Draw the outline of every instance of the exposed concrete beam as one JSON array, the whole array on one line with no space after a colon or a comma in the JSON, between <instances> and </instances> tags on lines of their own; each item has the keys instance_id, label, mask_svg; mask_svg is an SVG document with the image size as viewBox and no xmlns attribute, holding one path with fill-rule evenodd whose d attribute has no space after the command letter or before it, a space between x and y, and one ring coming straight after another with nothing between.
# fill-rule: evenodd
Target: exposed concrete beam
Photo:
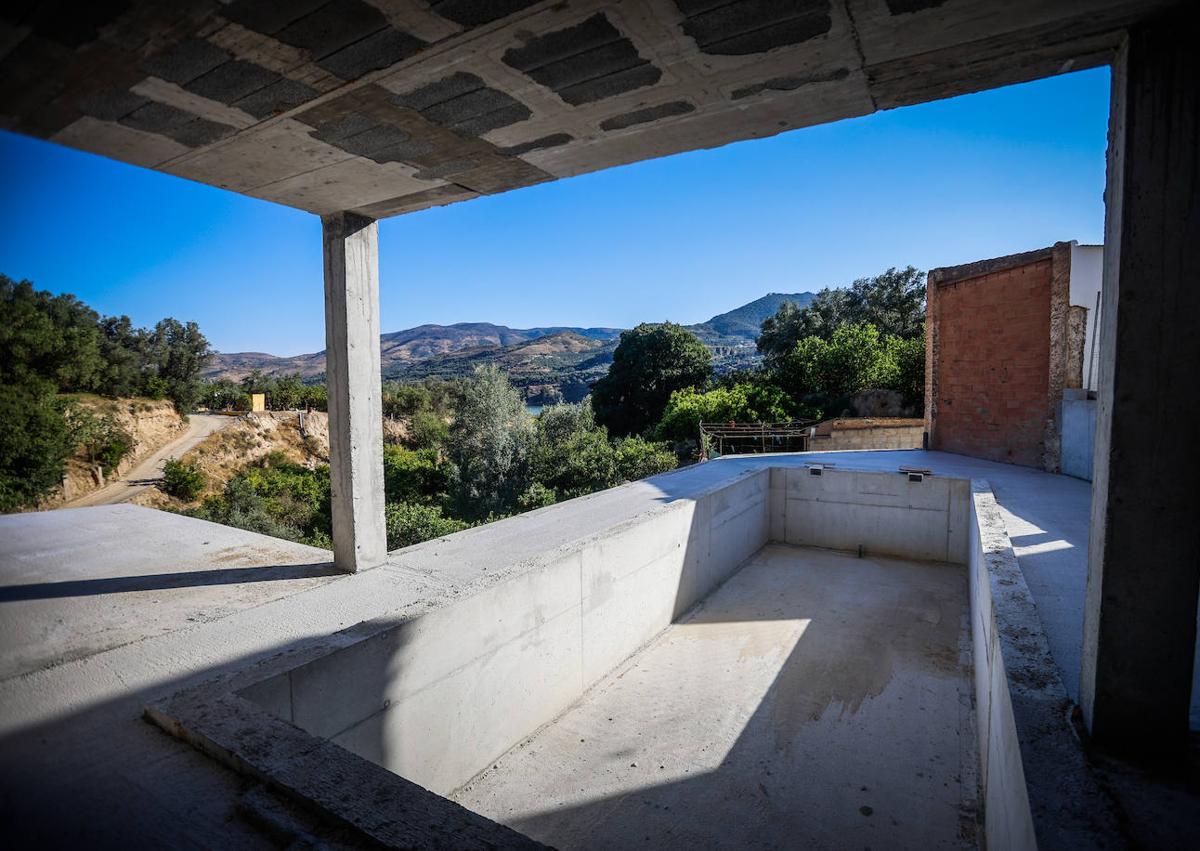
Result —
<instances>
[{"instance_id":1,"label":"exposed concrete beam","mask_svg":"<svg viewBox=\"0 0 1200 851\"><path fill-rule=\"evenodd\" d=\"M382 435L378 252L378 232L375 220L349 213L338 213L322 217L323 239L331 477L331 504L333 547L336 566L350 573L381 564L386 557L382 452Z\"/></svg>"},{"instance_id":2,"label":"exposed concrete beam","mask_svg":"<svg viewBox=\"0 0 1200 851\"><path fill-rule=\"evenodd\" d=\"M1097 743L1139 759L1182 758L1186 751L1200 581L1200 448L1197 443L1196 365L1200 362L1200 285L1200 54L1195 51L1196 24L1170 19L1133 28L1113 67L1099 394L1080 696L1084 716Z\"/></svg>"}]
</instances>

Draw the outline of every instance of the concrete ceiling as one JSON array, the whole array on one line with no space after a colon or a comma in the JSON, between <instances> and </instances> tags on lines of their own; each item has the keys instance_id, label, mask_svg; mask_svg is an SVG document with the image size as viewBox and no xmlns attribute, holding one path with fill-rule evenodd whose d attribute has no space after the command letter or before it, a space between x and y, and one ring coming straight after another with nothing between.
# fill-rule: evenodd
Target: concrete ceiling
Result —
<instances>
[{"instance_id":1,"label":"concrete ceiling","mask_svg":"<svg viewBox=\"0 0 1200 851\"><path fill-rule=\"evenodd\" d=\"M1106 61L1122 27L1172 2L1161 0L592 0L177 0L173 2L94 0L88 4L9 1L0 12L0 127L319 214L348 210L379 218L641 160L1073 70Z\"/></svg>"}]
</instances>

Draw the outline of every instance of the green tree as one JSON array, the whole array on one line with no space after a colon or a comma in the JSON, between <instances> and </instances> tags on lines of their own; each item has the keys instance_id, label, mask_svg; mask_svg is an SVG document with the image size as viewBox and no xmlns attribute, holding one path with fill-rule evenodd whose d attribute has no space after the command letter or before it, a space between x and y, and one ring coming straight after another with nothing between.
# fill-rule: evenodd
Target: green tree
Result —
<instances>
[{"instance_id":1,"label":"green tree","mask_svg":"<svg viewBox=\"0 0 1200 851\"><path fill-rule=\"evenodd\" d=\"M235 410L248 409L248 396L239 384L227 379L220 379L204 383L200 399L200 404L212 410Z\"/></svg>"},{"instance_id":2,"label":"green tree","mask_svg":"<svg viewBox=\"0 0 1200 851\"><path fill-rule=\"evenodd\" d=\"M826 415L835 415L844 407L849 396L866 389L894 387L899 377L899 369L894 358L895 347L870 324L843 325L836 330L829 341L816 337L808 337L798 342L792 352L780 363L776 373L782 387L795 398L815 403L824 408Z\"/></svg>"},{"instance_id":3,"label":"green tree","mask_svg":"<svg viewBox=\"0 0 1200 851\"><path fill-rule=\"evenodd\" d=\"M695 335L678 325L668 322L659 324L643 324L622 333L608 374L594 384L592 399L596 420L615 436L641 434L658 422L672 393L688 387L705 387L712 373L711 355Z\"/></svg>"},{"instance_id":4,"label":"green tree","mask_svg":"<svg viewBox=\"0 0 1200 851\"><path fill-rule=\"evenodd\" d=\"M875 326L881 335L913 339L923 334L925 313L925 272L909 266L903 269L890 268L879 275L854 281L849 289L848 322L867 323Z\"/></svg>"},{"instance_id":5,"label":"green tree","mask_svg":"<svg viewBox=\"0 0 1200 851\"><path fill-rule=\"evenodd\" d=\"M924 333L919 336L908 339L897 337L887 337L886 344L888 355L896 366L894 377L887 387L900 393L906 404L920 408L924 405L926 349Z\"/></svg>"},{"instance_id":6,"label":"green tree","mask_svg":"<svg viewBox=\"0 0 1200 851\"><path fill-rule=\"evenodd\" d=\"M558 500L573 498L672 469L676 466L675 455L663 444L632 437L610 442L605 428L596 423L590 406L586 401L578 404L557 404L543 409L537 420L537 434L532 459L534 483L521 497L521 506L527 509Z\"/></svg>"},{"instance_id":7,"label":"green tree","mask_svg":"<svg viewBox=\"0 0 1200 851\"><path fill-rule=\"evenodd\" d=\"M279 376L275 378L269 391L268 403L270 410L292 410L300 407L305 395L305 388L298 372Z\"/></svg>"},{"instance_id":8,"label":"green tree","mask_svg":"<svg viewBox=\"0 0 1200 851\"><path fill-rule=\"evenodd\" d=\"M147 332L133 326L128 316L102 318L99 323L100 351L103 363L97 389L105 395L117 397L139 396L143 391L147 353Z\"/></svg>"},{"instance_id":9,"label":"green tree","mask_svg":"<svg viewBox=\"0 0 1200 851\"><path fill-rule=\"evenodd\" d=\"M35 290L28 280L17 282L0 274L0 381L7 384L24 383L32 379L44 379L60 392L89 392L97 390L104 363L101 354L97 314L72 295L53 296L48 292Z\"/></svg>"},{"instance_id":10,"label":"green tree","mask_svg":"<svg viewBox=\"0 0 1200 851\"><path fill-rule=\"evenodd\" d=\"M432 411L421 411L414 415L410 421L407 442L414 449L435 449L444 445L449 436L450 428L444 417Z\"/></svg>"},{"instance_id":11,"label":"green tree","mask_svg":"<svg viewBox=\"0 0 1200 851\"><path fill-rule=\"evenodd\" d=\"M456 515L471 520L506 514L512 510L528 483L528 459L534 436L534 424L520 395L496 366L491 364L477 368L471 378L467 379L457 400L454 421L447 440L450 486Z\"/></svg>"},{"instance_id":12,"label":"green tree","mask_svg":"<svg viewBox=\"0 0 1200 851\"><path fill-rule=\"evenodd\" d=\"M769 367L775 367L781 359L791 352L799 340L812 336L828 339L836 328L849 321L849 293L843 289L825 288L819 292L808 306L801 308L794 303L785 301L774 315L763 321L757 347L764 356Z\"/></svg>"},{"instance_id":13,"label":"green tree","mask_svg":"<svg viewBox=\"0 0 1200 851\"><path fill-rule=\"evenodd\" d=\"M133 448L133 438L121 428L111 414L100 414L88 407L68 400L64 407L64 416L75 447L84 451L91 463L100 465L106 475L110 474Z\"/></svg>"},{"instance_id":14,"label":"green tree","mask_svg":"<svg viewBox=\"0 0 1200 851\"><path fill-rule=\"evenodd\" d=\"M53 385L48 381L32 378L16 384L0 383L0 472L0 512L11 512L37 501L60 483L65 460L74 449L74 443L63 415L62 403L55 395Z\"/></svg>"},{"instance_id":15,"label":"green tree","mask_svg":"<svg viewBox=\"0 0 1200 851\"><path fill-rule=\"evenodd\" d=\"M212 357L212 352L206 339L195 322L182 323L172 318L166 318L157 323L148 340L148 353L157 381L152 385L173 402L180 413L188 413L195 410L202 393L200 373Z\"/></svg>"},{"instance_id":16,"label":"green tree","mask_svg":"<svg viewBox=\"0 0 1200 851\"><path fill-rule=\"evenodd\" d=\"M817 337L829 342L837 329L845 325L864 323L874 325L882 335L911 339L923 334L925 290L924 273L911 266L902 269L890 268L877 276L855 280L848 288L826 288L820 291L809 305L802 309L786 301L774 315L763 321L758 347L770 368L776 368L784 358L790 355L798 342L808 337Z\"/></svg>"},{"instance_id":17,"label":"green tree","mask_svg":"<svg viewBox=\"0 0 1200 851\"><path fill-rule=\"evenodd\" d=\"M301 404L314 410L323 411L328 411L328 391L326 383L306 385L304 385Z\"/></svg>"},{"instance_id":18,"label":"green tree","mask_svg":"<svg viewBox=\"0 0 1200 851\"><path fill-rule=\"evenodd\" d=\"M569 499L613 486L619 481L615 452L604 428L597 425L590 405L561 403L544 408L537 420L537 432L532 458L533 477L536 482L555 494L556 499Z\"/></svg>"},{"instance_id":19,"label":"green tree","mask_svg":"<svg viewBox=\"0 0 1200 851\"><path fill-rule=\"evenodd\" d=\"M159 487L168 495L184 501L191 501L197 498L204 488L204 477L198 468L174 458L170 458L164 463L163 474Z\"/></svg>"}]
</instances>

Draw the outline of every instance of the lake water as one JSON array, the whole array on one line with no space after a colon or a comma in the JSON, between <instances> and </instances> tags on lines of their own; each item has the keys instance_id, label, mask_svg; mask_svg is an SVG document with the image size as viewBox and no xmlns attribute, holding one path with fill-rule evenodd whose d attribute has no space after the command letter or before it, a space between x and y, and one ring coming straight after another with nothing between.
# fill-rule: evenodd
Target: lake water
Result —
<instances>
[{"instance_id":1,"label":"lake water","mask_svg":"<svg viewBox=\"0 0 1200 851\"><path fill-rule=\"evenodd\" d=\"M544 406L540 405L531 404L527 404L526 407L528 412L533 416L538 416L542 410Z\"/></svg>"}]
</instances>

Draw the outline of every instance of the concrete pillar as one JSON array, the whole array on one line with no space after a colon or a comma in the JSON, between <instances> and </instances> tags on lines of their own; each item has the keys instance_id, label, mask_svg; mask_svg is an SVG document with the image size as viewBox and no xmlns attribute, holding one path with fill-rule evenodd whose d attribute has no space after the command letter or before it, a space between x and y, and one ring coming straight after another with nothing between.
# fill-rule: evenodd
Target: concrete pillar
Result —
<instances>
[{"instance_id":1,"label":"concrete pillar","mask_svg":"<svg viewBox=\"0 0 1200 851\"><path fill-rule=\"evenodd\" d=\"M1197 596L1200 589L1200 418L1196 382L1200 359L1200 102L1200 56L1195 25L1180 19L1143 23L1131 30L1114 64L1109 149L1099 392L1080 697L1085 720L1097 744L1144 761L1184 758L1196 636Z\"/></svg>"},{"instance_id":2,"label":"concrete pillar","mask_svg":"<svg viewBox=\"0 0 1200 851\"><path fill-rule=\"evenodd\" d=\"M375 220L349 213L338 213L322 217L323 234L327 371L330 446L332 534L335 564L349 573L381 564L386 557L382 448L381 384L377 224Z\"/></svg>"}]
</instances>

